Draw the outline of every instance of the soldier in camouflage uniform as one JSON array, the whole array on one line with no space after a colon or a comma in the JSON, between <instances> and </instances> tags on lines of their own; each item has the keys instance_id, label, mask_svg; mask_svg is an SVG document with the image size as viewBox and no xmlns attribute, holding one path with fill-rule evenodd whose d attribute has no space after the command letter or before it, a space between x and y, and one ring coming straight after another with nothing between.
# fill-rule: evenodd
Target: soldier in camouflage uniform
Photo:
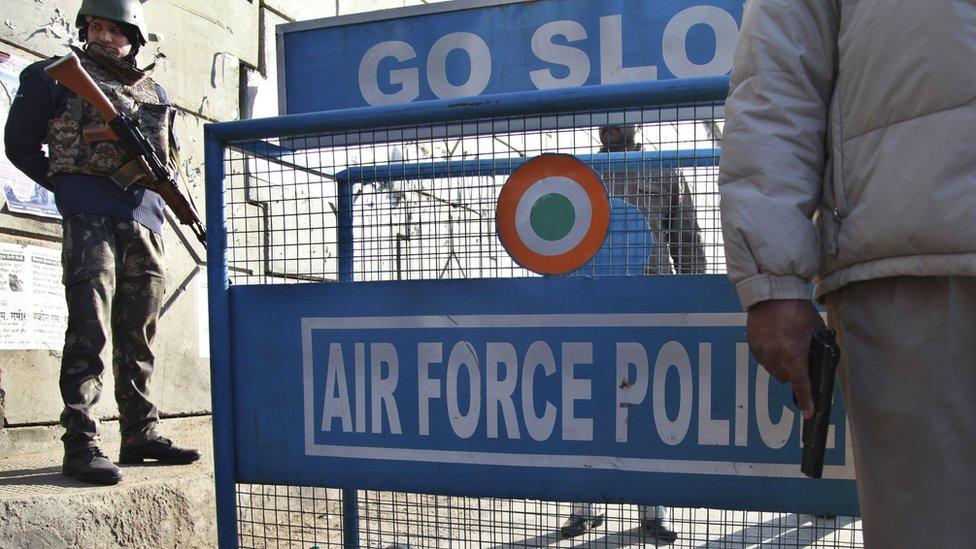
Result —
<instances>
[{"instance_id":1,"label":"soldier in camouflage uniform","mask_svg":"<svg viewBox=\"0 0 976 549\"><path fill-rule=\"evenodd\" d=\"M68 312L68 320L60 376L60 389L65 407L61 417L65 450L64 473L87 482L113 484L122 480L121 472L97 446L97 421L91 410L100 398L104 366L102 354L111 333L112 361L122 437L119 462L191 463L201 457L198 451L179 447L155 433L159 412L148 396L148 386L155 362L152 346L165 285L162 232L164 203L157 193L133 183L136 164L135 152L114 141L86 142L81 132L106 124L97 111L43 72L50 60L26 67L5 130L6 153L14 164L42 186L53 192L63 219L62 267ZM117 109L134 117L163 160L176 143L171 131L173 114L162 88L135 66L135 56L148 34L140 0L84 0L76 21L86 48L77 51L82 64ZM43 153L41 144L48 143L48 156Z\"/></svg>"}]
</instances>

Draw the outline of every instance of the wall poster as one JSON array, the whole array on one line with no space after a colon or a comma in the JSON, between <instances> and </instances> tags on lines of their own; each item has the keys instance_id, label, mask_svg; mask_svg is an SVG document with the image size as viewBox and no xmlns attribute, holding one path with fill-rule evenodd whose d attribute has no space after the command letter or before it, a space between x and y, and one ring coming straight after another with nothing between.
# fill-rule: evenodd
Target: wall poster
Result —
<instances>
[{"instance_id":1,"label":"wall poster","mask_svg":"<svg viewBox=\"0 0 976 549\"><path fill-rule=\"evenodd\" d=\"M0 154L0 182L7 208L10 212L29 214L53 218L60 218L55 202L54 194L38 185L10 163L5 154ZM0 50L0 128L5 127L10 107L17 92L20 72L31 62ZM0 131L0 150L4 149L3 135Z\"/></svg>"}]
</instances>

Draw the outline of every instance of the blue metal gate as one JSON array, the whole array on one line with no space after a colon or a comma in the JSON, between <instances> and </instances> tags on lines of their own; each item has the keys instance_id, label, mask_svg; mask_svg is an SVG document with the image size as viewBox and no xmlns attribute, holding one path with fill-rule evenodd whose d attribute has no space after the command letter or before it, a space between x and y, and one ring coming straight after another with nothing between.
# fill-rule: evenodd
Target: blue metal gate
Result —
<instances>
[{"instance_id":1,"label":"blue metal gate","mask_svg":"<svg viewBox=\"0 0 976 549\"><path fill-rule=\"evenodd\" d=\"M799 419L787 391L759 369L744 345L744 316L725 277L716 180L727 78L706 78L495 95L491 97L345 110L207 126L207 205L217 499L221 547L362 546L469 547L571 545L580 539L611 548L660 542L639 528L646 510L661 504L679 536L674 546L861 546L851 457L842 402L837 404L824 481L807 480L799 472ZM566 276L539 277L513 261L496 238L496 198L507 177L525 161L547 152L570 153L588 164L605 182L612 209L609 235L592 261ZM592 502L603 523L582 538L562 539L558 527L571 508L558 502ZM639 145L622 152L601 152L600 129L612 127L635 131Z\"/></svg>"}]
</instances>

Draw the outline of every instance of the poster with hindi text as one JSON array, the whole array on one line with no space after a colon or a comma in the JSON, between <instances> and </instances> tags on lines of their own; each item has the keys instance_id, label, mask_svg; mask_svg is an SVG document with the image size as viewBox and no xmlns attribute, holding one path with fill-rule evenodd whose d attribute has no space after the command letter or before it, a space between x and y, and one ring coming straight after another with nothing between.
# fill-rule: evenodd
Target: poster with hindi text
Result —
<instances>
[{"instance_id":1,"label":"poster with hindi text","mask_svg":"<svg viewBox=\"0 0 976 549\"><path fill-rule=\"evenodd\" d=\"M0 243L0 350L20 350L35 349L58 350L62 349L67 319L67 313L61 277L60 251L48 248L10 243Z\"/></svg>"}]
</instances>

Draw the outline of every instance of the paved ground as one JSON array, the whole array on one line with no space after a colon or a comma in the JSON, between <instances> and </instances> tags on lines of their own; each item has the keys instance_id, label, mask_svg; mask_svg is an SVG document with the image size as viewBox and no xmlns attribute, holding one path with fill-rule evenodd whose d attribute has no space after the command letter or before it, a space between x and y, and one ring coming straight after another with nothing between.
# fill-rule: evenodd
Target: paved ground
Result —
<instances>
[{"instance_id":1,"label":"paved ground","mask_svg":"<svg viewBox=\"0 0 976 549\"><path fill-rule=\"evenodd\" d=\"M179 423L180 444L198 447L204 451L206 457L194 465L165 467L145 465L123 467L124 481L114 486L92 486L61 475L61 450L23 454L0 459L0 547L208 547L216 544L215 514L213 510L213 484L209 424L206 420L172 421L168 423ZM117 456L117 437L114 443L110 440L102 447L113 461Z\"/></svg>"},{"instance_id":2,"label":"paved ground","mask_svg":"<svg viewBox=\"0 0 976 549\"><path fill-rule=\"evenodd\" d=\"M636 505L599 505L605 516L604 523L593 531L574 539L561 539L558 526L565 520L570 505L528 500L484 499L359 491L359 536L362 547L401 549L433 548L496 549L515 547L633 548L663 546L641 529ZM862 548L860 523L846 517L817 518L807 515L695 509L670 509L673 526L680 534L673 548L732 548L779 547ZM268 548L273 547L342 548L341 493L336 489L243 485L238 490L242 547Z\"/></svg>"},{"instance_id":3,"label":"paved ground","mask_svg":"<svg viewBox=\"0 0 976 549\"><path fill-rule=\"evenodd\" d=\"M174 467L124 466L124 482L112 487L93 487L60 474L61 455L52 434L34 435L31 448L49 450L0 459L0 547L215 547L216 535L209 419L205 418L165 421L163 430L179 443L203 449L206 458L194 465ZM359 534L362 548L450 548L571 547L580 548L655 547L655 540L639 528L637 505L600 505L606 517L602 526L587 534L570 540L559 537L559 526L565 519L570 505L527 500L486 499L359 491ZM845 517L817 519L803 515L694 509L671 509L672 523L680 536L673 548L728 548L779 547L862 548L860 523ZM242 485L238 487L240 546L247 547L342 548L342 498L339 490L318 488ZM113 460L117 455L117 437L111 437L109 425L105 449ZM0 442L0 451L16 446Z\"/></svg>"}]
</instances>

